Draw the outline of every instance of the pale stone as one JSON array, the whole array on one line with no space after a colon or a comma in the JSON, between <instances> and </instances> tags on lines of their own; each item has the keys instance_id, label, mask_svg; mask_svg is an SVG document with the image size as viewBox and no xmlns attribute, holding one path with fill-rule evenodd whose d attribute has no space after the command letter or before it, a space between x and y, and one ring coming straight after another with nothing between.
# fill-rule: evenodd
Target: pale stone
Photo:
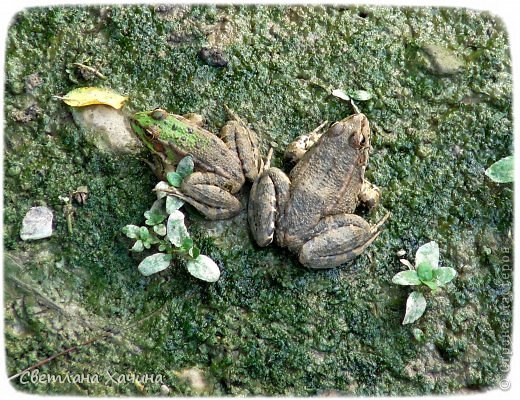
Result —
<instances>
[{"instance_id":1,"label":"pale stone","mask_svg":"<svg viewBox=\"0 0 520 400\"><path fill-rule=\"evenodd\" d=\"M464 61L460 58L451 50L439 45L433 44L428 44L423 47L424 51L429 55L431 64L430 69L431 71L440 75L449 75L454 74L458 72L462 69L464 65Z\"/></svg>"},{"instance_id":2,"label":"pale stone","mask_svg":"<svg viewBox=\"0 0 520 400\"><path fill-rule=\"evenodd\" d=\"M49 237L52 235L52 231L53 211L46 207L40 206L38 207L34 207L29 210L23 219L22 224L22 228L20 234L21 240L35 240Z\"/></svg>"},{"instance_id":3,"label":"pale stone","mask_svg":"<svg viewBox=\"0 0 520 400\"><path fill-rule=\"evenodd\" d=\"M76 123L86 129L87 140L91 142L98 148L103 151L115 153L137 153L141 151L142 145L133 132L128 119L121 111L105 105L94 105L90 106L80 107L73 108L73 115Z\"/></svg>"}]
</instances>

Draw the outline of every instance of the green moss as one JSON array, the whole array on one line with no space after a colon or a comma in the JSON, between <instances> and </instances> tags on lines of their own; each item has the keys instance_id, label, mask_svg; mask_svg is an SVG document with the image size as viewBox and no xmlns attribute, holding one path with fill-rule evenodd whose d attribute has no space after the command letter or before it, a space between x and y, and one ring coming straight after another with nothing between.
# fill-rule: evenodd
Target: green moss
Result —
<instances>
[{"instance_id":1,"label":"green moss","mask_svg":"<svg viewBox=\"0 0 520 400\"><path fill-rule=\"evenodd\" d=\"M121 332L112 338L104 338L40 367L41 373L159 373L175 395L197 394L177 372L196 366L203 371L209 395L312 395L333 392L362 395L448 393L496 386L509 360L511 317L512 190L487 180L483 171L495 161L512 153L511 72L507 35L500 21L489 14L461 9L365 7L204 6L174 7L133 6L129 7L62 7L26 9L15 16L7 38L5 114L4 243L6 254L6 328L7 368L10 375L55 353L107 331ZM226 121L224 103L254 126L265 151L272 140L278 143L273 164L286 168L282 157L285 146L299 134L310 131L323 120L339 120L352 112L346 103L330 96L324 87L368 90L375 97L358 105L371 121L374 134L367 178L383 189L382 203L375 215L364 215L371 222L388 210L393 214L383 233L362 256L343 268L318 272L304 270L289 251L275 247L260 249L251 244L244 215L216 224L189 213L190 230L203 252L219 262L223 275L213 286L193 279L180 264L147 279L136 270L142 256L128 253L131 244L120 231L124 225L143 223L143 213L153 203L155 178L144 163L132 156L108 157L90 146L73 122L69 107L51 97L77 87L103 85L129 96L126 114L161 107L177 114L196 112L204 115L215 133ZM404 248L409 256L430 239L440 243L441 265L454 267L460 275L438 294L429 296L426 314L412 326L401 326L408 289L391 284L391 277L403 268L394 253ZM40 242L21 242L18 229L27 209L43 203L54 209L56 225L54 237ZM13 384L28 392L103 395L139 394L134 384L105 385ZM424 49L431 45L445 49L464 64L456 73L436 74ZM83 184L90 189L86 205L75 205L74 234L68 232L60 198ZM221 46L229 62L227 69L207 66L196 55L204 46ZM76 61L95 67L108 78L85 77L72 65ZM23 124L15 118L35 103L42 111ZM44 83L32 89L25 84L27 76L37 73ZM159 394L159 384L145 384L146 394ZM413 339L413 328L424 331L424 343ZM13 278L27 285L23 291Z\"/></svg>"}]
</instances>

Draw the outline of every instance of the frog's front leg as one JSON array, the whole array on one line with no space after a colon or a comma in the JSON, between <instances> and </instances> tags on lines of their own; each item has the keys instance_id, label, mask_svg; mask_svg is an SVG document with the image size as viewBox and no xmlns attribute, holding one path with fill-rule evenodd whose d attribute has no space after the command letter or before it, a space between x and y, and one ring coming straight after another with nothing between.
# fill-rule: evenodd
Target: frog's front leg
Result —
<instances>
[{"instance_id":1,"label":"frog's front leg","mask_svg":"<svg viewBox=\"0 0 520 400\"><path fill-rule=\"evenodd\" d=\"M220 175L209 172L194 172L185 178L182 183L180 190L172 189L173 194L190 204L203 214L207 218L211 220L224 219L232 217L238 214L242 208L240 201L230 192L236 192L232 182L228 179Z\"/></svg>"},{"instance_id":2,"label":"frog's front leg","mask_svg":"<svg viewBox=\"0 0 520 400\"><path fill-rule=\"evenodd\" d=\"M376 225L372 226L362 218L354 214L340 214L328 216L322 219L318 224L313 232L314 236L303 244L299 252L299 259L300 263L310 268L316 269L333 268L353 259L362 253L366 247L370 245L382 231L382 226L390 215L388 212Z\"/></svg>"},{"instance_id":3,"label":"frog's front leg","mask_svg":"<svg viewBox=\"0 0 520 400\"><path fill-rule=\"evenodd\" d=\"M288 145L284 155L286 159L296 163L301 160L307 151L315 144L316 144L321 137L326 131L325 127L328 125L328 121L325 121L316 128L311 132L306 134L301 135Z\"/></svg>"},{"instance_id":4,"label":"frog's front leg","mask_svg":"<svg viewBox=\"0 0 520 400\"><path fill-rule=\"evenodd\" d=\"M230 150L237 154L242 166L243 174L249 181L253 182L258 176L263 169L263 164L259 149L258 140L256 133L247 127L246 123L232 110L226 105L223 106L231 119L221 130L221 135L222 139L227 145Z\"/></svg>"},{"instance_id":5,"label":"frog's front leg","mask_svg":"<svg viewBox=\"0 0 520 400\"><path fill-rule=\"evenodd\" d=\"M158 180L164 180L166 176L169 172L175 172L175 168L173 165L164 163L163 159L157 154L153 153L153 162L143 158L139 159L148 165Z\"/></svg>"},{"instance_id":6,"label":"frog's front leg","mask_svg":"<svg viewBox=\"0 0 520 400\"><path fill-rule=\"evenodd\" d=\"M273 240L276 231L277 244L282 245L281 233L279 227L280 221L280 217L283 213L289 197L290 183L289 179L284 172L277 168L272 167L262 173L254 183L250 193L248 207L248 222L254 239L259 246L264 247L270 244Z\"/></svg>"},{"instance_id":7,"label":"frog's front leg","mask_svg":"<svg viewBox=\"0 0 520 400\"><path fill-rule=\"evenodd\" d=\"M249 181L253 181L257 178L259 173L262 169L263 165L260 155L257 136L253 131L246 127L244 123L240 120L233 120L228 122L221 130L221 135L222 139L226 144L230 150L237 154L241 164L244 175Z\"/></svg>"},{"instance_id":8,"label":"frog's front leg","mask_svg":"<svg viewBox=\"0 0 520 400\"><path fill-rule=\"evenodd\" d=\"M364 179L362 185L361 190L358 196L360 202L365 204L369 209L376 207L379 203L381 196L381 192L380 188L375 185Z\"/></svg>"}]
</instances>

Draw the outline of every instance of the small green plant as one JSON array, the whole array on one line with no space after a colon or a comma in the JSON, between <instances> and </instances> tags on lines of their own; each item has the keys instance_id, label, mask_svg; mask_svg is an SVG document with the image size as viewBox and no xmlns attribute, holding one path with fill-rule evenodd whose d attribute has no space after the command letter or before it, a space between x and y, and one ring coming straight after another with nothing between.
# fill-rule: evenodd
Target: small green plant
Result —
<instances>
[{"instance_id":1,"label":"small green plant","mask_svg":"<svg viewBox=\"0 0 520 400\"><path fill-rule=\"evenodd\" d=\"M420 247L416 253L415 266L405 259L400 260L404 265L408 266L409 270L399 272L392 278L392 282L399 285L418 286L426 286L434 292L454 279L457 273L452 267L439 267L439 248L437 243L433 241ZM407 300L405 316L402 325L414 322L422 316L426 308L426 300L423 293L419 290L411 292Z\"/></svg>"},{"instance_id":2,"label":"small green plant","mask_svg":"<svg viewBox=\"0 0 520 400\"><path fill-rule=\"evenodd\" d=\"M485 172L488 177L495 182L500 183L508 183L513 182L514 178L514 161L513 156L509 156L499 160L491 165Z\"/></svg>"},{"instance_id":3,"label":"small green plant","mask_svg":"<svg viewBox=\"0 0 520 400\"><path fill-rule=\"evenodd\" d=\"M355 103L355 101L366 101L372 99L373 95L369 92L364 90L351 90L346 92L341 89L330 90L331 95L345 101L349 101L355 113L360 113L359 109Z\"/></svg>"},{"instance_id":4,"label":"small green plant","mask_svg":"<svg viewBox=\"0 0 520 400\"><path fill-rule=\"evenodd\" d=\"M348 92L346 92L341 89L335 89L331 91L332 95L346 101L352 100L359 101L365 101L370 100L373 96L370 92L363 90L352 90Z\"/></svg>"},{"instance_id":5,"label":"small green plant","mask_svg":"<svg viewBox=\"0 0 520 400\"><path fill-rule=\"evenodd\" d=\"M149 210L144 213L145 220L145 226L127 225L122 230L125 235L132 239L137 239L130 250L134 252L142 252L156 244L159 252L143 259L137 268L145 277L161 271L169 267L174 257L182 258L186 261L188 272L196 278L209 282L216 282L220 276L220 270L212 259L202 254L191 238L184 222L184 215L179 209L185 204L182 200L168 193L169 184L161 180L156 187L157 199ZM192 158L188 156L182 159L178 165L176 171L167 174L168 182L175 187L180 187L182 180L192 172L194 167Z\"/></svg>"}]
</instances>

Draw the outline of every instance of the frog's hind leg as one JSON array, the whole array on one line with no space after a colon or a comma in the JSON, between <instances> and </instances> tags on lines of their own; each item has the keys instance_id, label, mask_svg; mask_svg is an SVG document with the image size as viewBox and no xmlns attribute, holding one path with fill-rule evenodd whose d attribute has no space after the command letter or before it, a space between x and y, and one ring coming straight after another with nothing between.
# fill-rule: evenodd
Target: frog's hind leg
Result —
<instances>
[{"instance_id":1,"label":"frog's hind leg","mask_svg":"<svg viewBox=\"0 0 520 400\"><path fill-rule=\"evenodd\" d=\"M276 231L277 242L281 243L280 237L281 233L278 228L281 216L289 198L290 180L279 168L269 168L263 172L253 185L250 193L248 207L248 223L253 236L257 244L262 247L269 245L273 240Z\"/></svg>"},{"instance_id":2,"label":"frog's hind leg","mask_svg":"<svg viewBox=\"0 0 520 400\"><path fill-rule=\"evenodd\" d=\"M241 202L226 189L230 182L225 178L215 174L206 172L194 172L183 180L180 190L174 189L173 195L180 198L190 204L203 214L207 218L211 220L226 219L235 216L242 210Z\"/></svg>"},{"instance_id":3,"label":"frog's hind leg","mask_svg":"<svg viewBox=\"0 0 520 400\"><path fill-rule=\"evenodd\" d=\"M299 259L300 263L310 268L317 269L333 268L353 259L362 253L377 237L381 232L384 224L390 214L388 212L376 225L372 226L362 218L354 214L340 214L324 217L317 226L313 238L304 243L299 253Z\"/></svg>"}]
</instances>

